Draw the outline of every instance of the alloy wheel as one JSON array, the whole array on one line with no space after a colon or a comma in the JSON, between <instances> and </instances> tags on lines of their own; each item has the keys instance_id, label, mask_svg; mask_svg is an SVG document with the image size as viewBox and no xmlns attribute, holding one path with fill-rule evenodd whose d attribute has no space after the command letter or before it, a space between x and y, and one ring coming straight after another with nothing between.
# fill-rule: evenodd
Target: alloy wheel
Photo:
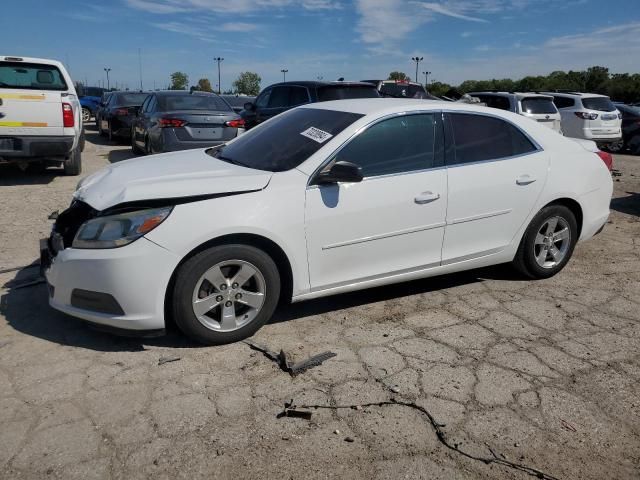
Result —
<instances>
[{"instance_id":1,"label":"alloy wheel","mask_svg":"<svg viewBox=\"0 0 640 480\"><path fill-rule=\"evenodd\" d=\"M243 327L255 319L264 304L266 291L266 283L263 275L257 267L250 263L242 260L228 260L217 264L207 270L196 283L192 297L192 306L194 314L200 323L208 329L220 332L230 332Z\"/></svg>"},{"instance_id":2,"label":"alloy wheel","mask_svg":"<svg viewBox=\"0 0 640 480\"><path fill-rule=\"evenodd\" d=\"M89 109L85 108L82 108L82 117L83 123L87 123L89 122L91 117L91 113Z\"/></svg>"},{"instance_id":3,"label":"alloy wheel","mask_svg":"<svg viewBox=\"0 0 640 480\"><path fill-rule=\"evenodd\" d=\"M546 220L539 229L534 242L534 256L538 265L543 268L553 268L562 262L566 256L571 244L571 231L568 223L563 217L555 216Z\"/></svg>"}]
</instances>

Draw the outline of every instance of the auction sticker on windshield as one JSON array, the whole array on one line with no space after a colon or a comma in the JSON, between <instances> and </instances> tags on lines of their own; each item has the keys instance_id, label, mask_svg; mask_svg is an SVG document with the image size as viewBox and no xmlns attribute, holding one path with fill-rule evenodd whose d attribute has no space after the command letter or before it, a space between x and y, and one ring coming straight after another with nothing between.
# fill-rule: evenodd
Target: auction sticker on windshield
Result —
<instances>
[{"instance_id":1,"label":"auction sticker on windshield","mask_svg":"<svg viewBox=\"0 0 640 480\"><path fill-rule=\"evenodd\" d=\"M315 127L311 127L306 130L300 133L302 135L315 141L319 143L322 143L331 138L333 135L329 133L319 129Z\"/></svg>"}]
</instances>

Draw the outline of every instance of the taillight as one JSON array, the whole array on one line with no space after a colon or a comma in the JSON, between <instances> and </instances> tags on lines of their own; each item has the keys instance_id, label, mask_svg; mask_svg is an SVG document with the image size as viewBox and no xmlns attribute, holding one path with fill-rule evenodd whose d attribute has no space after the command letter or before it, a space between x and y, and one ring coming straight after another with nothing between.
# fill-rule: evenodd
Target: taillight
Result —
<instances>
[{"instance_id":1,"label":"taillight","mask_svg":"<svg viewBox=\"0 0 640 480\"><path fill-rule=\"evenodd\" d=\"M600 157L607 167L609 171L611 171L613 166L613 157L610 153L602 151L596 151L597 155Z\"/></svg>"},{"instance_id":2,"label":"taillight","mask_svg":"<svg viewBox=\"0 0 640 480\"><path fill-rule=\"evenodd\" d=\"M74 127L75 122L74 119L74 115L73 110L71 104L67 103L62 103L62 105L63 127L67 128L68 127Z\"/></svg>"},{"instance_id":3,"label":"taillight","mask_svg":"<svg viewBox=\"0 0 640 480\"><path fill-rule=\"evenodd\" d=\"M244 119L236 119L238 120L233 120L225 122L225 126L235 128L245 128L245 123Z\"/></svg>"},{"instance_id":4,"label":"taillight","mask_svg":"<svg viewBox=\"0 0 640 480\"><path fill-rule=\"evenodd\" d=\"M159 127L164 128L179 127L183 127L187 122L183 120L174 118L160 118L158 122Z\"/></svg>"},{"instance_id":5,"label":"taillight","mask_svg":"<svg viewBox=\"0 0 640 480\"><path fill-rule=\"evenodd\" d=\"M129 115L129 110L126 108L119 108L115 110L114 111L114 115L117 116L125 116Z\"/></svg>"},{"instance_id":6,"label":"taillight","mask_svg":"<svg viewBox=\"0 0 640 480\"><path fill-rule=\"evenodd\" d=\"M595 120L598 118L598 114L594 113L582 112L574 112L576 116L582 119L587 120Z\"/></svg>"}]
</instances>

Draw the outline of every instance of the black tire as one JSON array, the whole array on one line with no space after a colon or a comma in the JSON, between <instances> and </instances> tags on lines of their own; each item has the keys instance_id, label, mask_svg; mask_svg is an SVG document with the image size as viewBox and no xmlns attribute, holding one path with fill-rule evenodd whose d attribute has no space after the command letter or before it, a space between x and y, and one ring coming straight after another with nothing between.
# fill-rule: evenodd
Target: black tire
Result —
<instances>
[{"instance_id":1,"label":"black tire","mask_svg":"<svg viewBox=\"0 0 640 480\"><path fill-rule=\"evenodd\" d=\"M89 123L89 122L91 118L91 112L88 108L84 107L82 109L82 118L83 124Z\"/></svg>"},{"instance_id":2,"label":"black tire","mask_svg":"<svg viewBox=\"0 0 640 480\"><path fill-rule=\"evenodd\" d=\"M131 135L131 148L133 153L137 155L141 155L146 154L144 150L138 147L135 141L135 136L134 131L132 128Z\"/></svg>"},{"instance_id":3,"label":"black tire","mask_svg":"<svg viewBox=\"0 0 640 480\"><path fill-rule=\"evenodd\" d=\"M107 136L109 141L112 142L114 141L114 135L112 129L112 128L110 121L108 125Z\"/></svg>"},{"instance_id":4,"label":"black tire","mask_svg":"<svg viewBox=\"0 0 640 480\"><path fill-rule=\"evenodd\" d=\"M252 246L237 244L232 244L212 247L197 254L180 266L176 274L172 295L172 303L173 317L176 324L183 333L194 340L207 345L219 345L235 342L251 336L260 328L269 321L275 310L279 300L281 283L279 272L272 258L263 251ZM204 326L198 319L193 310L192 297L196 284L204 273L216 264L231 260L238 260L250 263L257 268L262 275L266 284L264 301L255 318L245 325L235 330L226 332L213 330Z\"/></svg>"},{"instance_id":5,"label":"black tire","mask_svg":"<svg viewBox=\"0 0 640 480\"><path fill-rule=\"evenodd\" d=\"M96 118L96 122L97 128L99 135L104 137L106 135L104 131L101 126L101 121L97 116Z\"/></svg>"},{"instance_id":6,"label":"black tire","mask_svg":"<svg viewBox=\"0 0 640 480\"><path fill-rule=\"evenodd\" d=\"M80 151L83 152L85 148L85 137L84 126L81 131L79 142Z\"/></svg>"},{"instance_id":7,"label":"black tire","mask_svg":"<svg viewBox=\"0 0 640 480\"><path fill-rule=\"evenodd\" d=\"M521 273L527 277L535 279L542 279L552 277L563 269L571 257L577 241L578 233L578 228L575 216L571 210L565 206L556 204L552 204L543 208L535 215L524 234L513 262L513 266ZM544 224L553 217L559 217L565 220L568 225L570 236L567 250L562 259L556 265L548 267L543 267L536 262L535 249L535 242L536 236Z\"/></svg>"},{"instance_id":8,"label":"black tire","mask_svg":"<svg viewBox=\"0 0 640 480\"><path fill-rule=\"evenodd\" d=\"M76 176L80 174L82 170L81 152L79 146L71 153L69 158L64 161L63 166L64 174L67 176Z\"/></svg>"}]
</instances>

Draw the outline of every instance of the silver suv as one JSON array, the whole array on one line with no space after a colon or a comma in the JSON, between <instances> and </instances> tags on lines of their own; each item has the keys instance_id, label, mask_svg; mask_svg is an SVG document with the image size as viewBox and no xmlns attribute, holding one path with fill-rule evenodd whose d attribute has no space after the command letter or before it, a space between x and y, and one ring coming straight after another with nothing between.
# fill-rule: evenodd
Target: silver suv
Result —
<instances>
[{"instance_id":1,"label":"silver suv","mask_svg":"<svg viewBox=\"0 0 640 480\"><path fill-rule=\"evenodd\" d=\"M552 96L562 118L562 128L565 135L571 137L596 141L599 146L607 146L618 143L622 139L621 122L622 115L607 96L595 94L572 92L563 93L555 92L546 93Z\"/></svg>"},{"instance_id":2,"label":"silver suv","mask_svg":"<svg viewBox=\"0 0 640 480\"><path fill-rule=\"evenodd\" d=\"M487 91L483 92L470 92L469 95L478 99L489 107L510 111L530 118L562 134L561 121L561 116L558 110L554 104L552 96L534 93L500 92Z\"/></svg>"}]
</instances>

